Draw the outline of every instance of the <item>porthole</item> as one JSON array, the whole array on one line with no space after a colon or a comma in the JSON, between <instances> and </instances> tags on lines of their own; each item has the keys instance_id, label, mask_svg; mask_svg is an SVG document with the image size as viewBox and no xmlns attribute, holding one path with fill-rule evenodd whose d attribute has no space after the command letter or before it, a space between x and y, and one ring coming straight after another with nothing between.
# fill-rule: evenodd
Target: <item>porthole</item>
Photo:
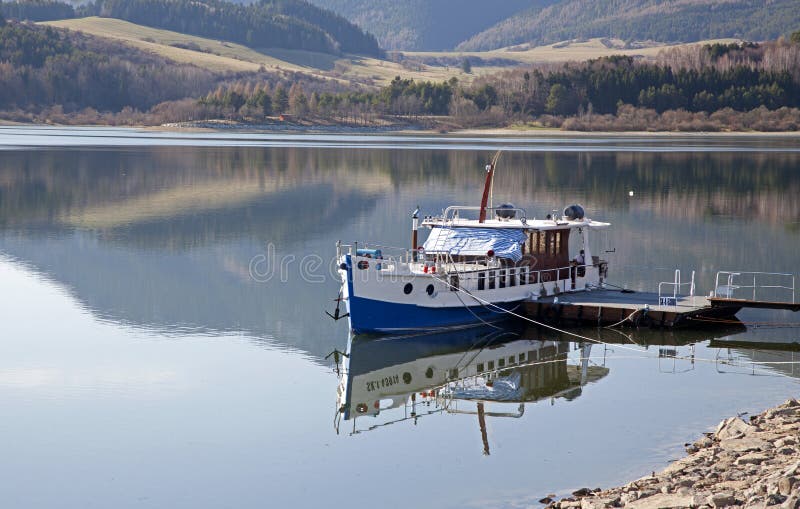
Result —
<instances>
[{"instance_id":1,"label":"porthole","mask_svg":"<svg viewBox=\"0 0 800 509\"><path fill-rule=\"evenodd\" d=\"M410 294L413 290L413 286L411 283L407 283L404 287L404 289L403 290L406 295Z\"/></svg>"},{"instance_id":2,"label":"porthole","mask_svg":"<svg viewBox=\"0 0 800 509\"><path fill-rule=\"evenodd\" d=\"M426 288L426 292L429 296L433 296L435 289L434 291L434 286L431 284L429 284Z\"/></svg>"},{"instance_id":3,"label":"porthole","mask_svg":"<svg viewBox=\"0 0 800 509\"><path fill-rule=\"evenodd\" d=\"M410 384L412 380L412 375L408 372L404 372L402 376L403 380L405 384Z\"/></svg>"}]
</instances>

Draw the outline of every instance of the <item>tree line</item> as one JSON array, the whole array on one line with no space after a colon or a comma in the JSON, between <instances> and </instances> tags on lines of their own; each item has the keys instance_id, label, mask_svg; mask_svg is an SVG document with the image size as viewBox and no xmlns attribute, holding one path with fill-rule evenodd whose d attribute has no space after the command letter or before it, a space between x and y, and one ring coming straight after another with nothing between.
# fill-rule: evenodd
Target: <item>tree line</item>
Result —
<instances>
[{"instance_id":1,"label":"tree line","mask_svg":"<svg viewBox=\"0 0 800 509\"><path fill-rule=\"evenodd\" d=\"M89 107L101 111L121 111L125 106L146 110L162 102L200 94L213 87L222 77L193 66L181 65L121 44L49 27L9 22L3 22L0 27L0 101L0 110L13 110L36 111L56 105L69 112Z\"/></svg>"},{"instance_id":2,"label":"tree line","mask_svg":"<svg viewBox=\"0 0 800 509\"><path fill-rule=\"evenodd\" d=\"M0 2L0 17L4 16L10 19L34 21L35 22L53 20L74 18L76 14L73 6L69 4L52 0L22 0L24 1Z\"/></svg>"}]
</instances>

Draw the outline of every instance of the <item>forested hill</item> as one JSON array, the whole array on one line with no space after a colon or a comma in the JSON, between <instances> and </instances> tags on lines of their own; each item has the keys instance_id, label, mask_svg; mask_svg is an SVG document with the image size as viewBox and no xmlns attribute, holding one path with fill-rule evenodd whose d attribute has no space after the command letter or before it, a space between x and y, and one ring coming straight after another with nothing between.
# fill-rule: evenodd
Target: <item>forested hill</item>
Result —
<instances>
[{"instance_id":1,"label":"forested hill","mask_svg":"<svg viewBox=\"0 0 800 509\"><path fill-rule=\"evenodd\" d=\"M341 14L378 38L381 46L387 49L438 51L448 49L469 50L488 50L525 43L546 44L580 38L604 37L635 41L690 42L716 38L740 38L748 40L773 40L782 35L787 35L800 26L800 0L501 0L492 2L483 0L308 0L314 4Z\"/></svg>"},{"instance_id":2,"label":"forested hill","mask_svg":"<svg viewBox=\"0 0 800 509\"><path fill-rule=\"evenodd\" d=\"M337 12L377 37L382 47L386 49L421 50L437 51L451 49L460 43L500 21L532 5L549 5L558 0L504 0L493 2L482 0L308 0L318 6Z\"/></svg>"},{"instance_id":3,"label":"forested hill","mask_svg":"<svg viewBox=\"0 0 800 509\"><path fill-rule=\"evenodd\" d=\"M4 2L0 2L0 15L10 19L34 21L43 21L61 19L66 19L75 17L75 10L72 5L52 0L21 0L23 1Z\"/></svg>"},{"instance_id":4,"label":"forested hill","mask_svg":"<svg viewBox=\"0 0 800 509\"><path fill-rule=\"evenodd\" d=\"M71 112L88 108L100 111L119 111L127 107L146 110L160 103L199 95L214 87L223 77L194 66L179 64L123 44L74 32L25 23L0 21L0 111L46 111Z\"/></svg>"},{"instance_id":5,"label":"forested hill","mask_svg":"<svg viewBox=\"0 0 800 509\"><path fill-rule=\"evenodd\" d=\"M533 6L476 35L458 46L459 50L486 50L526 43L545 44L578 38L607 37L641 41L684 42L718 38L732 37L755 41L773 39L788 34L800 26L800 2L796 0L686 0L679 2L659 0L561 0L549 7Z\"/></svg>"},{"instance_id":6,"label":"forested hill","mask_svg":"<svg viewBox=\"0 0 800 509\"><path fill-rule=\"evenodd\" d=\"M142 25L238 43L254 48L281 48L305 50L336 54L342 52L381 57L382 53L375 37L365 32L341 16L301 0L262 0L246 5L219 0L99 0L74 9L70 5L46 0L23 0L10 3L0 3L0 8L7 18L26 19L37 21L96 15L121 19Z\"/></svg>"}]
</instances>

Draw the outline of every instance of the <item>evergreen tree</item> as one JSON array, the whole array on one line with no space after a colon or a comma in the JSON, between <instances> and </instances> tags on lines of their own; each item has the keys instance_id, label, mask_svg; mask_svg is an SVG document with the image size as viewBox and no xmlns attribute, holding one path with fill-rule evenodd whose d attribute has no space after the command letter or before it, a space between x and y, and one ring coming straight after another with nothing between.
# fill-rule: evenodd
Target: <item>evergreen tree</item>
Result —
<instances>
[{"instance_id":1,"label":"evergreen tree","mask_svg":"<svg viewBox=\"0 0 800 509\"><path fill-rule=\"evenodd\" d=\"M288 94L283 86L279 85L274 91L272 99L272 111L276 114L280 114L284 113L288 110L289 102Z\"/></svg>"},{"instance_id":2,"label":"evergreen tree","mask_svg":"<svg viewBox=\"0 0 800 509\"><path fill-rule=\"evenodd\" d=\"M291 87L288 94L288 103L291 113L299 117L301 117L307 114L309 109L308 100L303 90L302 86L298 83L294 83Z\"/></svg>"},{"instance_id":3,"label":"evergreen tree","mask_svg":"<svg viewBox=\"0 0 800 509\"><path fill-rule=\"evenodd\" d=\"M545 111L554 115L563 115L568 113L569 105L569 94L567 89L560 83L551 85L548 97L545 104Z\"/></svg>"}]
</instances>

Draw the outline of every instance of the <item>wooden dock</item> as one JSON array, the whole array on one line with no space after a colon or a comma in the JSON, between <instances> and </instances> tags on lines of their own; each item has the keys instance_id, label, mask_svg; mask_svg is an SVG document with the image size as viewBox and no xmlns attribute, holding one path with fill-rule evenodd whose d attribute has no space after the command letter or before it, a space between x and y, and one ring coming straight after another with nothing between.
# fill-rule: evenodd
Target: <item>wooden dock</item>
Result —
<instances>
[{"instance_id":1,"label":"wooden dock","mask_svg":"<svg viewBox=\"0 0 800 509\"><path fill-rule=\"evenodd\" d=\"M533 319L562 324L579 323L601 325L626 324L638 327L668 328L682 326L701 326L710 324L703 319L733 319L736 313L745 305L732 299L725 299L729 302L715 302L704 296L678 297L668 305L659 304L659 295L653 292L640 292L601 289L591 291L568 293L526 301L523 306L527 316Z\"/></svg>"}]
</instances>

